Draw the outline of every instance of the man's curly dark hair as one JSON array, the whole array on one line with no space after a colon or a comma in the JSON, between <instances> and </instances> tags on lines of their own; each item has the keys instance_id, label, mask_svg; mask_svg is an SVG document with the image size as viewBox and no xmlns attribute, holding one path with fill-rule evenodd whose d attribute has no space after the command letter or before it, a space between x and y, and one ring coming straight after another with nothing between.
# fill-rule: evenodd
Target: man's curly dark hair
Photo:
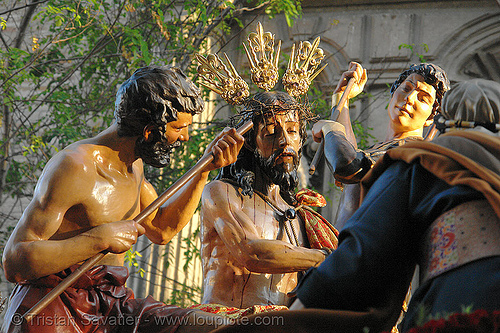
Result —
<instances>
[{"instance_id":1,"label":"man's curly dark hair","mask_svg":"<svg viewBox=\"0 0 500 333\"><path fill-rule=\"evenodd\" d=\"M202 112L204 108L204 103L199 90L180 69L170 66L148 66L137 69L130 78L123 83L117 91L114 116L119 126L117 135L124 136L135 136L142 135L144 128L150 124L154 124L161 130L169 122L177 120L177 113L182 112L194 114Z\"/></svg>"},{"instance_id":2,"label":"man's curly dark hair","mask_svg":"<svg viewBox=\"0 0 500 333\"><path fill-rule=\"evenodd\" d=\"M444 70L440 67L434 64L430 63L422 63L420 64L413 64L406 70L401 73L396 81L392 84L390 92L391 96L399 86L405 81L407 77L413 73L419 74L423 76L426 83L434 87L436 91L436 96L432 112L430 118L432 119L441 109L441 105L442 99L444 95L450 88L450 83Z\"/></svg>"}]
</instances>

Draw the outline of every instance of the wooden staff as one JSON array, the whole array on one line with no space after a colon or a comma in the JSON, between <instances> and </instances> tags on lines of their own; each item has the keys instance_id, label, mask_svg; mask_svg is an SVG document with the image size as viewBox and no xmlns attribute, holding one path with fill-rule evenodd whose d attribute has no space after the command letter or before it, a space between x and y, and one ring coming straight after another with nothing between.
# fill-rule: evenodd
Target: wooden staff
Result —
<instances>
[{"instance_id":1,"label":"wooden staff","mask_svg":"<svg viewBox=\"0 0 500 333\"><path fill-rule=\"evenodd\" d=\"M348 99L349 94L356 80L351 77L340 99L338 104L332 108L331 114L330 116L330 120L337 121L344 106ZM309 172L310 175L313 175L316 169L316 167L323 153L324 149L324 140L322 140L320 144L310 165Z\"/></svg>"},{"instance_id":2,"label":"wooden staff","mask_svg":"<svg viewBox=\"0 0 500 333\"><path fill-rule=\"evenodd\" d=\"M28 311L22 316L28 323L49 304L82 276L86 272L95 265L105 256L106 252L101 252L96 255L88 259L67 277L58 285L47 294L36 304ZM213 160L213 155L209 154L200 159L199 163L192 168L180 178L162 194L133 219L135 222L140 223L148 216L155 211L192 178L197 174ZM250 120L239 127L237 132L242 135L248 131L253 125L252 121Z\"/></svg>"},{"instance_id":3,"label":"wooden staff","mask_svg":"<svg viewBox=\"0 0 500 333\"><path fill-rule=\"evenodd\" d=\"M434 138L439 132L438 128L437 127L435 122L433 122L433 123L427 132L424 138L424 141L432 141Z\"/></svg>"},{"instance_id":4,"label":"wooden staff","mask_svg":"<svg viewBox=\"0 0 500 333\"><path fill-rule=\"evenodd\" d=\"M446 120L442 115L438 120L436 125L441 133L446 132L446 129L450 129L453 128L457 129L464 128L473 128L481 126L495 133L500 131L500 124L492 122L479 122L460 120Z\"/></svg>"}]
</instances>

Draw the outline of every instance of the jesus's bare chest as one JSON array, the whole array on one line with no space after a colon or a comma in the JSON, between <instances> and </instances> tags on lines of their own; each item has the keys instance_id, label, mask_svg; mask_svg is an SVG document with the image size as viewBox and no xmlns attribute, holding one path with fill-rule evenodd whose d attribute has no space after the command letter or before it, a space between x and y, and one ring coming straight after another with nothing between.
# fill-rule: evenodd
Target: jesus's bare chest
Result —
<instances>
[{"instance_id":1,"label":"jesus's bare chest","mask_svg":"<svg viewBox=\"0 0 500 333\"><path fill-rule=\"evenodd\" d=\"M262 239L277 240L281 240L295 245L302 246L304 245L304 229L300 220L296 213L294 218L288 219L285 216L286 210L292 208L282 204L278 207L274 207L259 199L261 198L256 198L256 200L250 200L244 204L243 210L254 222L257 232ZM296 212L292 209L290 211Z\"/></svg>"}]
</instances>

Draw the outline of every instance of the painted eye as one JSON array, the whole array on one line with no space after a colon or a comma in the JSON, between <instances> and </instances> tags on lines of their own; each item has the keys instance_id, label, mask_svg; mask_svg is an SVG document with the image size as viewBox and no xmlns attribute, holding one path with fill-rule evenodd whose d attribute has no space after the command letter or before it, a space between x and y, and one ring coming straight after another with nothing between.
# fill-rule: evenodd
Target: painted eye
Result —
<instances>
[{"instance_id":1,"label":"painted eye","mask_svg":"<svg viewBox=\"0 0 500 333\"><path fill-rule=\"evenodd\" d=\"M420 100L425 103L430 104L432 103L432 98L430 96L426 95L422 96L421 96Z\"/></svg>"},{"instance_id":2,"label":"painted eye","mask_svg":"<svg viewBox=\"0 0 500 333\"><path fill-rule=\"evenodd\" d=\"M265 135L266 137L270 136L274 136L275 134L275 128L270 126L268 126L267 129L267 133Z\"/></svg>"}]
</instances>

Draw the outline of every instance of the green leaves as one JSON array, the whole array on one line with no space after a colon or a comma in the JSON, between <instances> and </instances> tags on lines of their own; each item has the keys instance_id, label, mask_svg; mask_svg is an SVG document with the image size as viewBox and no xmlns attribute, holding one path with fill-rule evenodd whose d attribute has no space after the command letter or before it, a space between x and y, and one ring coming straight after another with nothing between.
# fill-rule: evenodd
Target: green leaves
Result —
<instances>
[{"instance_id":1,"label":"green leaves","mask_svg":"<svg viewBox=\"0 0 500 333\"><path fill-rule=\"evenodd\" d=\"M376 142L376 138L370 133L373 129L374 128L363 126L359 121L355 120L353 122L352 120L352 125L353 131L357 140L357 144L359 149L366 149L373 145L374 142Z\"/></svg>"},{"instance_id":2,"label":"green leaves","mask_svg":"<svg viewBox=\"0 0 500 333\"><path fill-rule=\"evenodd\" d=\"M421 63L425 63L426 61L424 55L419 53L419 49L423 50L425 54L429 51L429 47L427 44L423 43L418 47L413 44L408 44L402 43L404 44L400 44L398 48L399 50L403 49L407 49L411 51L411 53L410 57L414 55L415 53L418 57Z\"/></svg>"},{"instance_id":3,"label":"green leaves","mask_svg":"<svg viewBox=\"0 0 500 333\"><path fill-rule=\"evenodd\" d=\"M274 18L278 14L283 12L288 26L292 26L295 19L300 17L302 12L302 7L301 9L300 1L294 0L271 0L265 11L270 18ZM263 3L265 1L259 1L259 3Z\"/></svg>"},{"instance_id":4,"label":"green leaves","mask_svg":"<svg viewBox=\"0 0 500 333\"><path fill-rule=\"evenodd\" d=\"M209 37L230 34L232 14L238 1L224 0L187 0L183 2L168 0L145 1L141 0L49 0L30 3L29 9L15 10L0 1L0 27L3 37L0 49L0 123L8 129L0 134L0 194L4 197L15 197L19 210L23 209L22 203L31 198L34 186L43 167L55 153L75 141L95 135L112 123L115 97L118 86L139 67L152 64L160 65L173 64L182 69L191 77L195 76L192 58L194 53L207 48ZM146 168L146 174L160 194L202 156L204 148L223 127L210 124L195 124L190 141L184 144L183 150L177 150L171 166L164 169ZM289 0L273 1L267 13L272 17L279 12L285 12L288 22L300 14L300 3ZM185 256L196 257L192 243L187 242ZM135 268L138 261L136 253L128 253L127 259ZM199 288L184 286L183 290L199 297ZM17 220L20 216L11 216L10 220ZM0 197L0 206L6 202Z\"/></svg>"},{"instance_id":5,"label":"green leaves","mask_svg":"<svg viewBox=\"0 0 500 333\"><path fill-rule=\"evenodd\" d=\"M144 277L145 270L144 269L139 267L139 263L137 259L137 257L142 257L142 256L138 251L134 251L130 249L125 253L124 262L128 264L129 267L134 267L138 268L138 269L137 273L142 277Z\"/></svg>"}]
</instances>

